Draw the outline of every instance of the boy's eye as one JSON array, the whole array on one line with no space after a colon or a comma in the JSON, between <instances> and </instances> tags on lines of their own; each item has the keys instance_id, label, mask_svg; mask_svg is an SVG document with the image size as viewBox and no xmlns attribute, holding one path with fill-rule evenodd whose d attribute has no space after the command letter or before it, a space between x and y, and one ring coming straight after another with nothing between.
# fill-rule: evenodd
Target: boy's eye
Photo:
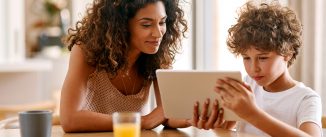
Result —
<instances>
[{"instance_id":1,"label":"boy's eye","mask_svg":"<svg viewBox=\"0 0 326 137\"><path fill-rule=\"evenodd\" d=\"M251 58L247 57L243 57L243 60L249 60Z\"/></svg>"},{"instance_id":2,"label":"boy's eye","mask_svg":"<svg viewBox=\"0 0 326 137\"><path fill-rule=\"evenodd\" d=\"M260 57L257 59L261 60L265 60L269 58L267 57Z\"/></svg>"}]
</instances>

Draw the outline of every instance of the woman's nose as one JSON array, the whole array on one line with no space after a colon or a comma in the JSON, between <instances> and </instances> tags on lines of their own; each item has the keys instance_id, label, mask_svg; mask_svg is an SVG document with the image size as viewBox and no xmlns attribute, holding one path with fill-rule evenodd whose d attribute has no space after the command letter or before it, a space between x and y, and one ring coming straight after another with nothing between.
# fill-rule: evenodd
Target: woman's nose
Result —
<instances>
[{"instance_id":1,"label":"woman's nose","mask_svg":"<svg viewBox=\"0 0 326 137\"><path fill-rule=\"evenodd\" d=\"M157 26L153 28L152 31L152 36L156 38L161 38L163 35L162 31L160 26Z\"/></svg>"}]
</instances>

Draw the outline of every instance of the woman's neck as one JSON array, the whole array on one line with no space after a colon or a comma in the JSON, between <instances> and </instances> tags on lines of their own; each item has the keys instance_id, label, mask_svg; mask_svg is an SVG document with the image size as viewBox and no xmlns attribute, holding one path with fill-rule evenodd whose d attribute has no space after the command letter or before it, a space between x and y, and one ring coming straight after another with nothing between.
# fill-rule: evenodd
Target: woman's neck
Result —
<instances>
[{"instance_id":1,"label":"woman's neck","mask_svg":"<svg viewBox=\"0 0 326 137\"><path fill-rule=\"evenodd\" d=\"M128 64L127 69L133 68L133 67L135 64L137 60L141 54L141 52L134 50L130 50L128 54L127 60Z\"/></svg>"},{"instance_id":2,"label":"woman's neck","mask_svg":"<svg viewBox=\"0 0 326 137\"><path fill-rule=\"evenodd\" d=\"M122 71L123 74L127 74L127 75L131 72L136 70L137 69L136 64L136 62L140 55L140 52L137 52L132 50L130 51L129 51L127 59L128 64L127 62L128 67L127 65Z\"/></svg>"}]
</instances>

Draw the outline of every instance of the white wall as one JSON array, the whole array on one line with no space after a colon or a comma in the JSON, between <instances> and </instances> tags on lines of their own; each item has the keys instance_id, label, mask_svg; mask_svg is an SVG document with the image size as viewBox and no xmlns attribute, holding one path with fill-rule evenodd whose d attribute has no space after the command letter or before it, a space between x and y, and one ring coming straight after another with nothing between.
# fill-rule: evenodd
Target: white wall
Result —
<instances>
[{"instance_id":1,"label":"white wall","mask_svg":"<svg viewBox=\"0 0 326 137\"><path fill-rule=\"evenodd\" d=\"M5 73L1 73L0 71L0 105L19 104L29 103L36 102L44 100L42 96L44 92L41 91L43 91L41 86L45 81L43 80L41 74L39 73L25 72Z\"/></svg>"},{"instance_id":2,"label":"white wall","mask_svg":"<svg viewBox=\"0 0 326 137\"><path fill-rule=\"evenodd\" d=\"M72 17L72 25L75 25L76 22L82 19L82 18L85 14L86 10L86 6L87 8L88 4L92 4L92 1L94 0L72 0L72 13L71 11Z\"/></svg>"},{"instance_id":3,"label":"white wall","mask_svg":"<svg viewBox=\"0 0 326 137\"><path fill-rule=\"evenodd\" d=\"M4 61L14 62L17 61L23 61L25 58L25 9L24 0L16 0L14 1L4 0L0 2L3 7L1 12L5 15L0 17L3 18L1 26L2 27L4 27L0 30L4 32L0 36L5 39L1 39L3 45L2 46L2 56Z\"/></svg>"},{"instance_id":4,"label":"white wall","mask_svg":"<svg viewBox=\"0 0 326 137\"><path fill-rule=\"evenodd\" d=\"M48 99L47 92L44 86L49 78L43 78L43 72L51 70L52 66L51 62L47 60L42 60L25 59L25 35L30 35L29 32L25 33L25 4L27 4L25 0L0 0L0 105L15 104L29 103L36 102Z\"/></svg>"},{"instance_id":5,"label":"white wall","mask_svg":"<svg viewBox=\"0 0 326 137\"><path fill-rule=\"evenodd\" d=\"M6 27L5 28L6 24L5 20L6 16L6 0L0 0L0 31L1 29L0 34L0 63L5 61L7 55L5 53L6 49L5 45L6 45L5 40L6 38L5 39L6 34L5 36L5 31L4 31Z\"/></svg>"},{"instance_id":6,"label":"white wall","mask_svg":"<svg viewBox=\"0 0 326 137\"><path fill-rule=\"evenodd\" d=\"M42 74L42 77L43 81L47 81L42 84L43 91L43 99L50 99L53 97L53 93L56 92L61 91L62 86L67 72L68 70L68 66L69 62L70 54L66 53L57 58L48 58L48 60L52 62L53 66L53 68L52 69L48 71L44 71Z\"/></svg>"}]
</instances>

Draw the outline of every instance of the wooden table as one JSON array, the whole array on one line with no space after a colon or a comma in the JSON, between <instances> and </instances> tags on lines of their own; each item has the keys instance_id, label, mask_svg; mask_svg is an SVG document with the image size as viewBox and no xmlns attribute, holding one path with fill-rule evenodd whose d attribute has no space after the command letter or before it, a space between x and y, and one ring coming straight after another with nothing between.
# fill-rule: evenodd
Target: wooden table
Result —
<instances>
[{"instance_id":1,"label":"wooden table","mask_svg":"<svg viewBox=\"0 0 326 137\"><path fill-rule=\"evenodd\" d=\"M231 131L220 129L216 131L210 130L202 130L192 127L173 130L175 129L165 129L164 130L162 126L159 127L152 130L142 130L141 133L141 137L257 137L257 136L239 132ZM50 137L113 137L113 132L104 132L84 133L66 133L62 130L61 126L53 126L52 129L52 136ZM0 137L20 137L20 133L19 129L0 129Z\"/></svg>"}]
</instances>

